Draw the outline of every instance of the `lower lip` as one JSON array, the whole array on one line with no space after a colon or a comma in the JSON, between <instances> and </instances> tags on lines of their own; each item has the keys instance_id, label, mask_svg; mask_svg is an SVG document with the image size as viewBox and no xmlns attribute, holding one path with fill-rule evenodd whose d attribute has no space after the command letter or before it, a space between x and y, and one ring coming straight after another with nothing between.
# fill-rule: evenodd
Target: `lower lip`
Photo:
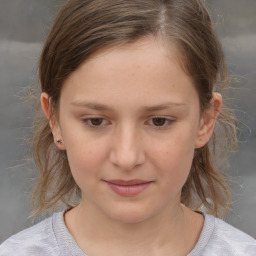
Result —
<instances>
[{"instance_id":1,"label":"lower lip","mask_svg":"<svg viewBox=\"0 0 256 256\"><path fill-rule=\"evenodd\" d=\"M129 185L119 185L107 182L106 182L111 189L116 193L119 195L124 196L134 196L139 194L145 190L152 182L142 183L143 184Z\"/></svg>"}]
</instances>

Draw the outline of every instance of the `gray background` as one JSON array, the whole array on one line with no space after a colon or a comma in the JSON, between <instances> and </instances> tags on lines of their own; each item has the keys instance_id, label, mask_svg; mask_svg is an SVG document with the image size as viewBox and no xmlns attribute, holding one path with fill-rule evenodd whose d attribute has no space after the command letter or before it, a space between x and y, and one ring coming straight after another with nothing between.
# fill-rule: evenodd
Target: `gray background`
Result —
<instances>
[{"instance_id":1,"label":"gray background","mask_svg":"<svg viewBox=\"0 0 256 256\"><path fill-rule=\"evenodd\" d=\"M65 1L61 0L0 0L0 243L9 236L35 223L35 219L28 219L30 209L29 196L34 179L37 174L33 166L23 165L28 152L28 147L26 141L32 121L32 112L28 105L23 103L24 89L27 85L37 84L37 63L43 41L51 24L55 13ZM233 210L228 215L227 222L243 230L256 238L256 223L255 219L256 211L256 175L255 171L256 159L256 110L256 70L256 0L210 0L206 2L216 23L217 30L222 42L230 71L234 76L233 91L230 95L233 99L233 103L239 118L245 123L241 127L239 152L231 156L230 166L227 171L232 174L235 182L232 186L234 202Z\"/></svg>"}]
</instances>

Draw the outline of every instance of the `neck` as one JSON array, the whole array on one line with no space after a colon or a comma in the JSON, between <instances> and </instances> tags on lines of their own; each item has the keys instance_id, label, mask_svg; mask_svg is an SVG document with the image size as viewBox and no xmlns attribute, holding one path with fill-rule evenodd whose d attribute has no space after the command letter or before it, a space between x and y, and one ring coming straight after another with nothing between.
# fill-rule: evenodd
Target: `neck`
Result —
<instances>
[{"instance_id":1,"label":"neck","mask_svg":"<svg viewBox=\"0 0 256 256\"><path fill-rule=\"evenodd\" d=\"M171 252L172 255L183 255L190 252L194 246L198 238L203 225L202 220L200 225L198 225L198 215L190 210L178 204L167 207L165 211L146 220L133 223L126 223L114 220L105 215L101 212L96 210L87 203L82 203L66 214L65 219L67 226L80 248L90 255L101 255L103 250L104 255L147 255L167 255ZM190 234L194 235L192 240ZM179 253L184 249L183 254ZM122 252L127 252L126 254Z\"/></svg>"}]
</instances>

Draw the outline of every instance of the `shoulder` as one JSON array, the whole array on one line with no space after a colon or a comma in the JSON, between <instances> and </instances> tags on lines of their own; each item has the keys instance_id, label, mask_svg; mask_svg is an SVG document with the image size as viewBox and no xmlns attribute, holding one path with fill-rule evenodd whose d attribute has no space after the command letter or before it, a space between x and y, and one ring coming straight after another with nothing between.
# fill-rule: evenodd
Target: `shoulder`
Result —
<instances>
[{"instance_id":1,"label":"shoulder","mask_svg":"<svg viewBox=\"0 0 256 256\"><path fill-rule=\"evenodd\" d=\"M213 234L212 239L221 248L226 248L231 252L233 252L232 256L233 255L241 255L245 256L246 255L250 256L252 255L256 255L256 240L252 237L240 230L221 220L213 217L214 223L215 221L215 226Z\"/></svg>"},{"instance_id":2,"label":"shoulder","mask_svg":"<svg viewBox=\"0 0 256 256\"><path fill-rule=\"evenodd\" d=\"M39 223L14 235L8 239L2 244L0 246L0 256L7 256L11 255L13 256L17 255L21 256L38 255L36 256L51 255L58 255L58 246L53 229L53 217L49 217L51 218L46 219Z\"/></svg>"},{"instance_id":3,"label":"shoulder","mask_svg":"<svg viewBox=\"0 0 256 256\"><path fill-rule=\"evenodd\" d=\"M201 247L200 256L213 256L217 255L234 256L256 256L256 240L250 236L240 230L221 220L210 215L205 214L205 224L200 237L198 243Z\"/></svg>"}]
</instances>

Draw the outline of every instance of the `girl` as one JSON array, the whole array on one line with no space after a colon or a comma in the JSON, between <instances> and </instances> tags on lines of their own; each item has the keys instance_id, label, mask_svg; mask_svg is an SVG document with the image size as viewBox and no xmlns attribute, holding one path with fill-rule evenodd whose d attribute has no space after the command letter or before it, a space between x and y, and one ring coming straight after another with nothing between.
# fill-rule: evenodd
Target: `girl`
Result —
<instances>
[{"instance_id":1,"label":"girl","mask_svg":"<svg viewBox=\"0 0 256 256\"><path fill-rule=\"evenodd\" d=\"M217 169L223 157L237 143L232 113L222 107L222 96L218 93L229 84L222 50L207 12L199 0L70 0L63 6L43 47L39 68L41 87L41 104L44 116L37 116L34 138L34 156L40 175L33 195L34 215L51 208L59 201L66 202L67 209L10 238L0 246L0 255L89 255L122 255L126 256L185 255L193 256L228 255L256 255L256 243L254 239L217 218L225 213L230 205L229 189ZM213 131L217 123L220 130Z\"/></svg>"}]
</instances>

